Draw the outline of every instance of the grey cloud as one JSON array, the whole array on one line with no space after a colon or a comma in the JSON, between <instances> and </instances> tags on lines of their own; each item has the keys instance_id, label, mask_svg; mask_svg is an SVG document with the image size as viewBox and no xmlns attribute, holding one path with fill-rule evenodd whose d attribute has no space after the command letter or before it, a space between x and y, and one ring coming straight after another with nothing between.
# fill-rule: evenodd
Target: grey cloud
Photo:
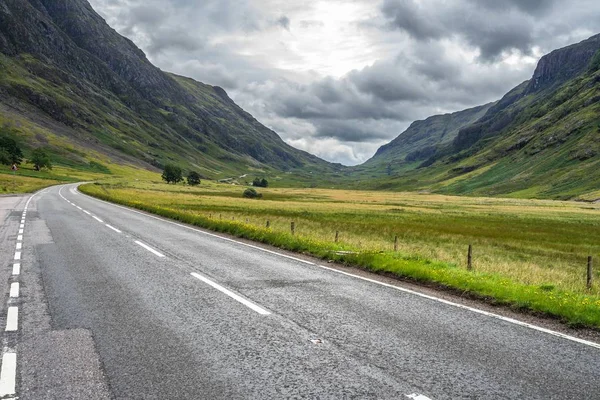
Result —
<instances>
[{"instance_id":1,"label":"grey cloud","mask_svg":"<svg viewBox=\"0 0 600 400\"><path fill-rule=\"evenodd\" d=\"M317 120L313 121L316 128L317 128L315 137L330 138L335 138L344 142L361 142L370 141L374 139L389 139L395 135L390 131L388 126L383 127L372 120L355 120L351 119L337 120L328 119L326 120ZM384 123L383 125L388 125Z\"/></svg>"},{"instance_id":2,"label":"grey cloud","mask_svg":"<svg viewBox=\"0 0 600 400\"><path fill-rule=\"evenodd\" d=\"M286 30L290 31L290 19L286 16L284 15L277 19L277 24Z\"/></svg>"},{"instance_id":3,"label":"grey cloud","mask_svg":"<svg viewBox=\"0 0 600 400\"><path fill-rule=\"evenodd\" d=\"M506 0L502 1L494 0L468 0L475 6L483 6L495 10L501 10L513 7L532 15L538 15L546 13L549 10L556 4L556 0Z\"/></svg>"},{"instance_id":4,"label":"grey cloud","mask_svg":"<svg viewBox=\"0 0 600 400\"><path fill-rule=\"evenodd\" d=\"M148 52L151 54L155 54L167 50L182 50L190 52L200 49L204 44L199 39L192 36L185 30L176 28L169 28L165 29L160 29L152 33L150 37L150 43L148 46Z\"/></svg>"},{"instance_id":5,"label":"grey cloud","mask_svg":"<svg viewBox=\"0 0 600 400\"><path fill-rule=\"evenodd\" d=\"M472 46L480 49L482 60L493 60L507 50L516 49L529 54L534 43L533 36L533 24L530 13L520 12L525 10L531 12L538 11L546 8L547 1L534 1L534 5L527 7L524 2L515 0L509 3L487 1L480 3L473 0L462 0L437 4L418 3L414 0L385 0L381 9L391 28L405 31L417 40L437 40L456 37L461 38Z\"/></svg>"},{"instance_id":6,"label":"grey cloud","mask_svg":"<svg viewBox=\"0 0 600 400\"><path fill-rule=\"evenodd\" d=\"M300 28L309 28L322 27L325 25L323 21L313 20L303 20L299 21Z\"/></svg>"}]
</instances>

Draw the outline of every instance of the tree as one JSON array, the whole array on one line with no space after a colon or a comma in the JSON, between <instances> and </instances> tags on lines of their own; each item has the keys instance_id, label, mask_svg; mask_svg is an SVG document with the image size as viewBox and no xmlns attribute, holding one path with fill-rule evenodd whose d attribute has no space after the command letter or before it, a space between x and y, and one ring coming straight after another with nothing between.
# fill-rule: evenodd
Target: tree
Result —
<instances>
[{"instance_id":1,"label":"tree","mask_svg":"<svg viewBox=\"0 0 600 400\"><path fill-rule=\"evenodd\" d=\"M162 179L166 181L167 183L171 183L172 182L176 184L177 183L183 181L183 177L182 170L180 167L170 164L166 164L168 165L165 165L164 170L162 175Z\"/></svg>"},{"instance_id":2,"label":"tree","mask_svg":"<svg viewBox=\"0 0 600 400\"><path fill-rule=\"evenodd\" d=\"M253 186L258 187L268 187L268 182L265 178L261 178L263 179L256 177L253 182Z\"/></svg>"},{"instance_id":3,"label":"tree","mask_svg":"<svg viewBox=\"0 0 600 400\"><path fill-rule=\"evenodd\" d=\"M188 186L189 185L194 186L200 184L201 182L199 173L195 171L190 171L187 177Z\"/></svg>"},{"instance_id":4,"label":"tree","mask_svg":"<svg viewBox=\"0 0 600 400\"><path fill-rule=\"evenodd\" d=\"M50 158L47 152L44 148L35 148L32 152L29 162L33 164L36 171L39 171L44 168L52 169L52 164L51 166Z\"/></svg>"},{"instance_id":5,"label":"tree","mask_svg":"<svg viewBox=\"0 0 600 400\"><path fill-rule=\"evenodd\" d=\"M6 165L19 164L22 162L23 156L22 152L16 141L12 138L4 135L5 131L3 128L0 137L0 163Z\"/></svg>"}]
</instances>

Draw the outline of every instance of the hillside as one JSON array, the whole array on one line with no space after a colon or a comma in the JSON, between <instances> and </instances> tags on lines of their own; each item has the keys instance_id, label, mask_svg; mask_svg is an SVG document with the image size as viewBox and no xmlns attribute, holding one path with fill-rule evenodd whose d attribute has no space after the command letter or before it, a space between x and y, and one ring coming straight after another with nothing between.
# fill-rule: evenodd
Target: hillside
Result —
<instances>
[{"instance_id":1,"label":"hillside","mask_svg":"<svg viewBox=\"0 0 600 400\"><path fill-rule=\"evenodd\" d=\"M551 198L578 198L590 200L600 198L600 82L600 34L584 41L552 52L541 59L531 79L519 85L486 110L478 119L460 127L452 140L440 141L440 129L422 130L446 116L438 116L415 124L391 143L381 148L374 157L357 171L363 175L373 172L364 167L379 165L380 176L384 175L384 164L397 163L394 174L372 181L371 187L402 190L430 190L448 194ZM424 135L415 147L410 140L418 134ZM456 117L462 113L450 114ZM431 143L438 143L433 149Z\"/></svg>"},{"instance_id":2,"label":"hillside","mask_svg":"<svg viewBox=\"0 0 600 400\"><path fill-rule=\"evenodd\" d=\"M87 163L81 152L99 154L117 162L129 163L148 168L159 168L166 163L175 162L198 170L202 175L215 178L251 171L285 171L310 168L317 171L333 170L333 165L285 144L278 135L261 124L234 103L222 89L161 71L150 63L142 51L107 25L85 0L5 0L0 5L0 123L14 132L22 141L25 149L40 145L49 146L56 160L74 165Z\"/></svg>"},{"instance_id":3,"label":"hillside","mask_svg":"<svg viewBox=\"0 0 600 400\"><path fill-rule=\"evenodd\" d=\"M404 163L408 164L426 160L437 152L437 148L452 142L456 137L460 129L477 121L488 111L492 104L485 105L449 114L431 116L427 119L413 122L407 130L389 143L379 148L374 156L362 165L363 168L376 168L384 166L393 170Z\"/></svg>"}]
</instances>

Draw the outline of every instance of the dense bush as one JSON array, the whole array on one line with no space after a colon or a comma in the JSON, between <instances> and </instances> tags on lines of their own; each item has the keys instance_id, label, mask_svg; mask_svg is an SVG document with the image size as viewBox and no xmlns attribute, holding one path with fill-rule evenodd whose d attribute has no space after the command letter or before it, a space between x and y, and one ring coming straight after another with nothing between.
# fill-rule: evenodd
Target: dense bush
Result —
<instances>
[{"instance_id":1,"label":"dense bush","mask_svg":"<svg viewBox=\"0 0 600 400\"><path fill-rule=\"evenodd\" d=\"M201 183L200 179L200 175L198 172L194 171L190 171L187 177L187 184L193 186L198 185Z\"/></svg>"},{"instance_id":2,"label":"dense bush","mask_svg":"<svg viewBox=\"0 0 600 400\"><path fill-rule=\"evenodd\" d=\"M262 196L262 194L258 193L255 189L251 188L247 188L243 193L243 197L248 198L261 198Z\"/></svg>"},{"instance_id":3,"label":"dense bush","mask_svg":"<svg viewBox=\"0 0 600 400\"><path fill-rule=\"evenodd\" d=\"M253 186L258 187L268 187L268 182L265 178L261 178L263 179L256 177L253 182Z\"/></svg>"}]
</instances>

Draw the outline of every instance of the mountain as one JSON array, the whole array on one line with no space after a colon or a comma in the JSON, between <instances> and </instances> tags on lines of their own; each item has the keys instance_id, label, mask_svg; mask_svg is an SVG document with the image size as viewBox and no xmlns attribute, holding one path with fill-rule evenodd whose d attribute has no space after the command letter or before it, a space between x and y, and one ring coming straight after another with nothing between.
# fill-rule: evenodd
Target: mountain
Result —
<instances>
[{"instance_id":1,"label":"mountain","mask_svg":"<svg viewBox=\"0 0 600 400\"><path fill-rule=\"evenodd\" d=\"M569 199L574 198L593 200L600 198L600 70L600 35L596 35L580 43L556 50L541 58L531 79L515 87L496 103L444 116L436 116L416 123L389 144L380 148L376 155L359 169L358 173L363 175L374 172L371 167L379 165L380 178L372 181L372 187L407 190L429 190L442 193L455 194ZM440 132L445 129L452 130L454 137L448 141Z\"/></svg>"},{"instance_id":2,"label":"mountain","mask_svg":"<svg viewBox=\"0 0 600 400\"><path fill-rule=\"evenodd\" d=\"M94 151L118 161L136 164L146 168L159 167L172 162L199 170L203 176L219 177L251 170L289 171L294 169L333 170L334 166L312 155L289 146L274 132L264 126L234 103L223 89L162 71L151 64L142 51L132 42L109 27L86 0L3 0L0 4L0 122L22 137L26 148L43 144L49 146L57 159L72 163L82 162L81 151ZM80 150L71 151L72 144Z\"/></svg>"},{"instance_id":3,"label":"mountain","mask_svg":"<svg viewBox=\"0 0 600 400\"><path fill-rule=\"evenodd\" d=\"M411 163L427 159L436 153L437 147L451 143L456 137L460 129L477 121L486 113L494 103L449 114L437 115L412 123L407 130L389 143L380 147L372 158L363 164L364 167L383 164Z\"/></svg>"}]
</instances>

